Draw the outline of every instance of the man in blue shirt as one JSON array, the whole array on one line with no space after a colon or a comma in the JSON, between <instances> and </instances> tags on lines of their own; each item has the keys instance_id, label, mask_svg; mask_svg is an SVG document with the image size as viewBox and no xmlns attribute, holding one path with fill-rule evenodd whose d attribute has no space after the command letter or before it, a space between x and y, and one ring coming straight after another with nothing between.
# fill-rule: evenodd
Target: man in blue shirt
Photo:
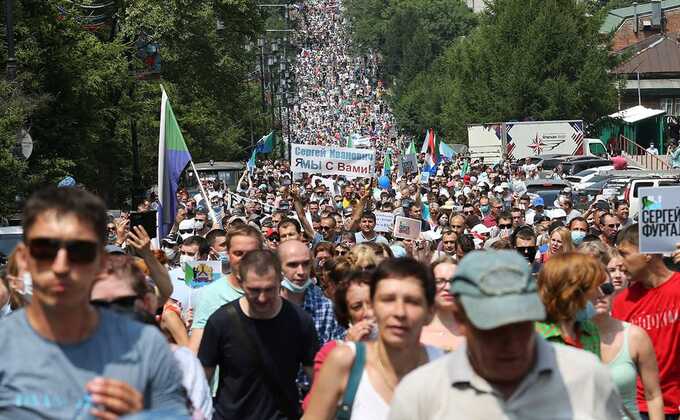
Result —
<instances>
[{"instance_id":1,"label":"man in blue shirt","mask_svg":"<svg viewBox=\"0 0 680 420\"><path fill-rule=\"evenodd\" d=\"M90 292L97 276L107 262L104 250L107 221L105 205L99 198L83 190L72 188L48 188L34 194L25 205L23 225L24 239L17 249L18 262L32 275L33 297L27 308L15 312L0 323L0 340L3 344L3 357L0 363L0 418L22 419L45 418L84 418L90 415L100 418L111 418L146 410L167 409L172 413L187 414L185 393L182 387L182 377L166 341L156 328L143 325L106 309L98 309L90 303Z\"/></svg>"}]
</instances>

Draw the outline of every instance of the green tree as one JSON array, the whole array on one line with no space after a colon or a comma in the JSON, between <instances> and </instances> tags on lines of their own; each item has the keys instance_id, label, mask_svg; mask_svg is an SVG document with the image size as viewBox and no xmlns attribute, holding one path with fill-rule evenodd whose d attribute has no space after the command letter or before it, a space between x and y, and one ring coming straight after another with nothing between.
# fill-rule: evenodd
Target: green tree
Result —
<instances>
[{"instance_id":1,"label":"green tree","mask_svg":"<svg viewBox=\"0 0 680 420\"><path fill-rule=\"evenodd\" d=\"M443 121L446 132L457 141L465 139L465 125L469 123L518 120L583 119L589 123L611 111L614 107L616 95L608 70L613 64L606 47L602 43L598 33L602 16L587 16L585 6L575 1L547 0L497 0L492 3L480 26L472 35L453 46L445 53L443 69L447 69L449 94L443 107Z\"/></svg>"}]
</instances>

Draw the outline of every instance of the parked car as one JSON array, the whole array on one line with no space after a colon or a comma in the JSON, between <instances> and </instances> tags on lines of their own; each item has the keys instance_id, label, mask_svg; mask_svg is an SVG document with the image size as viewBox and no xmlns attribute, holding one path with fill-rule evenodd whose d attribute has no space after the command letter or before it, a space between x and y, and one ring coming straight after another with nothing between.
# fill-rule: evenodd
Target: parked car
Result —
<instances>
[{"instance_id":1,"label":"parked car","mask_svg":"<svg viewBox=\"0 0 680 420\"><path fill-rule=\"evenodd\" d=\"M587 159L571 160L563 162L563 167L565 175L574 175L584 170L596 167L611 166L611 160L605 159L596 158L594 159Z\"/></svg>"},{"instance_id":2,"label":"parked car","mask_svg":"<svg viewBox=\"0 0 680 420\"><path fill-rule=\"evenodd\" d=\"M19 242L21 242L23 235L22 226L8 226L6 227L0 227L0 259L9 256Z\"/></svg>"},{"instance_id":3,"label":"parked car","mask_svg":"<svg viewBox=\"0 0 680 420\"><path fill-rule=\"evenodd\" d=\"M645 187L680 186L680 175L676 172L659 172L643 177L632 178L627 185L624 192L624 199L629 203L630 213L629 217L634 218L638 215L640 208L640 200L639 189Z\"/></svg>"},{"instance_id":4,"label":"parked car","mask_svg":"<svg viewBox=\"0 0 680 420\"><path fill-rule=\"evenodd\" d=\"M567 181L547 179L539 179L539 180L526 181L527 193L538 195L543 198L545 203L545 208L553 208L555 207L554 203L562 190L571 186Z\"/></svg>"},{"instance_id":5,"label":"parked car","mask_svg":"<svg viewBox=\"0 0 680 420\"><path fill-rule=\"evenodd\" d=\"M590 168L582 171L576 174L565 177L565 179L572 183L572 186L575 191L581 190L590 186L590 184L601 181L607 177L606 173L615 170L613 166L609 165L610 166L605 166ZM641 171L643 168L631 165L626 169L630 171Z\"/></svg>"}]
</instances>

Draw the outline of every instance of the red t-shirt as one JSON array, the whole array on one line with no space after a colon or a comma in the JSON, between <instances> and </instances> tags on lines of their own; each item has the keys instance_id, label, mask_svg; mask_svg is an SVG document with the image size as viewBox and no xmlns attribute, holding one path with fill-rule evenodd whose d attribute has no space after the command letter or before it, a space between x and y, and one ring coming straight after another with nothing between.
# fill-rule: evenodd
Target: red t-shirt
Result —
<instances>
[{"instance_id":1,"label":"red t-shirt","mask_svg":"<svg viewBox=\"0 0 680 420\"><path fill-rule=\"evenodd\" d=\"M659 371L659 377L664 403L664 410L666 414L680 414L680 273L675 273L664 283L657 288L647 289L637 282L616 297L613 303L612 314L614 318L632 323L644 329L651 339L655 350ZM637 387L638 403L640 411L647 412L647 406L641 381L638 377Z\"/></svg>"},{"instance_id":2,"label":"red t-shirt","mask_svg":"<svg viewBox=\"0 0 680 420\"><path fill-rule=\"evenodd\" d=\"M333 349L340 343L336 340L331 340L321 347L314 359L314 368L313 366L314 375L311 389L305 397L303 401L303 409L305 412L308 406L311 394L314 389L314 385L318 379L318 375L323 364L325 360Z\"/></svg>"}]
</instances>

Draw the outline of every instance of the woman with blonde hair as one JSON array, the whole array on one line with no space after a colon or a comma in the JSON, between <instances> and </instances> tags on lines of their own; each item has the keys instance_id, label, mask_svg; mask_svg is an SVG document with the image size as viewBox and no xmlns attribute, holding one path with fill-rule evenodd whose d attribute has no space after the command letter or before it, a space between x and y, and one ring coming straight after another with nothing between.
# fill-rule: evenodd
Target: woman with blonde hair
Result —
<instances>
[{"instance_id":1,"label":"woman with blonde hair","mask_svg":"<svg viewBox=\"0 0 680 420\"><path fill-rule=\"evenodd\" d=\"M598 329L590 319L594 316L594 308L591 301L598 296L600 285L606 281L608 277L606 270L603 264L592 256L571 252L555 254L544 265L538 275L537 285L539 294L545 306L547 317L546 322L536 322L536 330L547 340L569 345L589 351L600 357L600 339Z\"/></svg>"},{"instance_id":2,"label":"woman with blonde hair","mask_svg":"<svg viewBox=\"0 0 680 420\"><path fill-rule=\"evenodd\" d=\"M376 254L375 250L369 244L359 244L351 249L349 256L354 262L354 269L358 271L366 271L375 269L382 260Z\"/></svg>"},{"instance_id":3,"label":"woman with blonde hair","mask_svg":"<svg viewBox=\"0 0 680 420\"><path fill-rule=\"evenodd\" d=\"M549 243L548 252L542 255L542 262L545 262L554 256L561 253L572 252L574 249L571 237L571 231L565 227L557 227L549 235Z\"/></svg>"}]
</instances>

